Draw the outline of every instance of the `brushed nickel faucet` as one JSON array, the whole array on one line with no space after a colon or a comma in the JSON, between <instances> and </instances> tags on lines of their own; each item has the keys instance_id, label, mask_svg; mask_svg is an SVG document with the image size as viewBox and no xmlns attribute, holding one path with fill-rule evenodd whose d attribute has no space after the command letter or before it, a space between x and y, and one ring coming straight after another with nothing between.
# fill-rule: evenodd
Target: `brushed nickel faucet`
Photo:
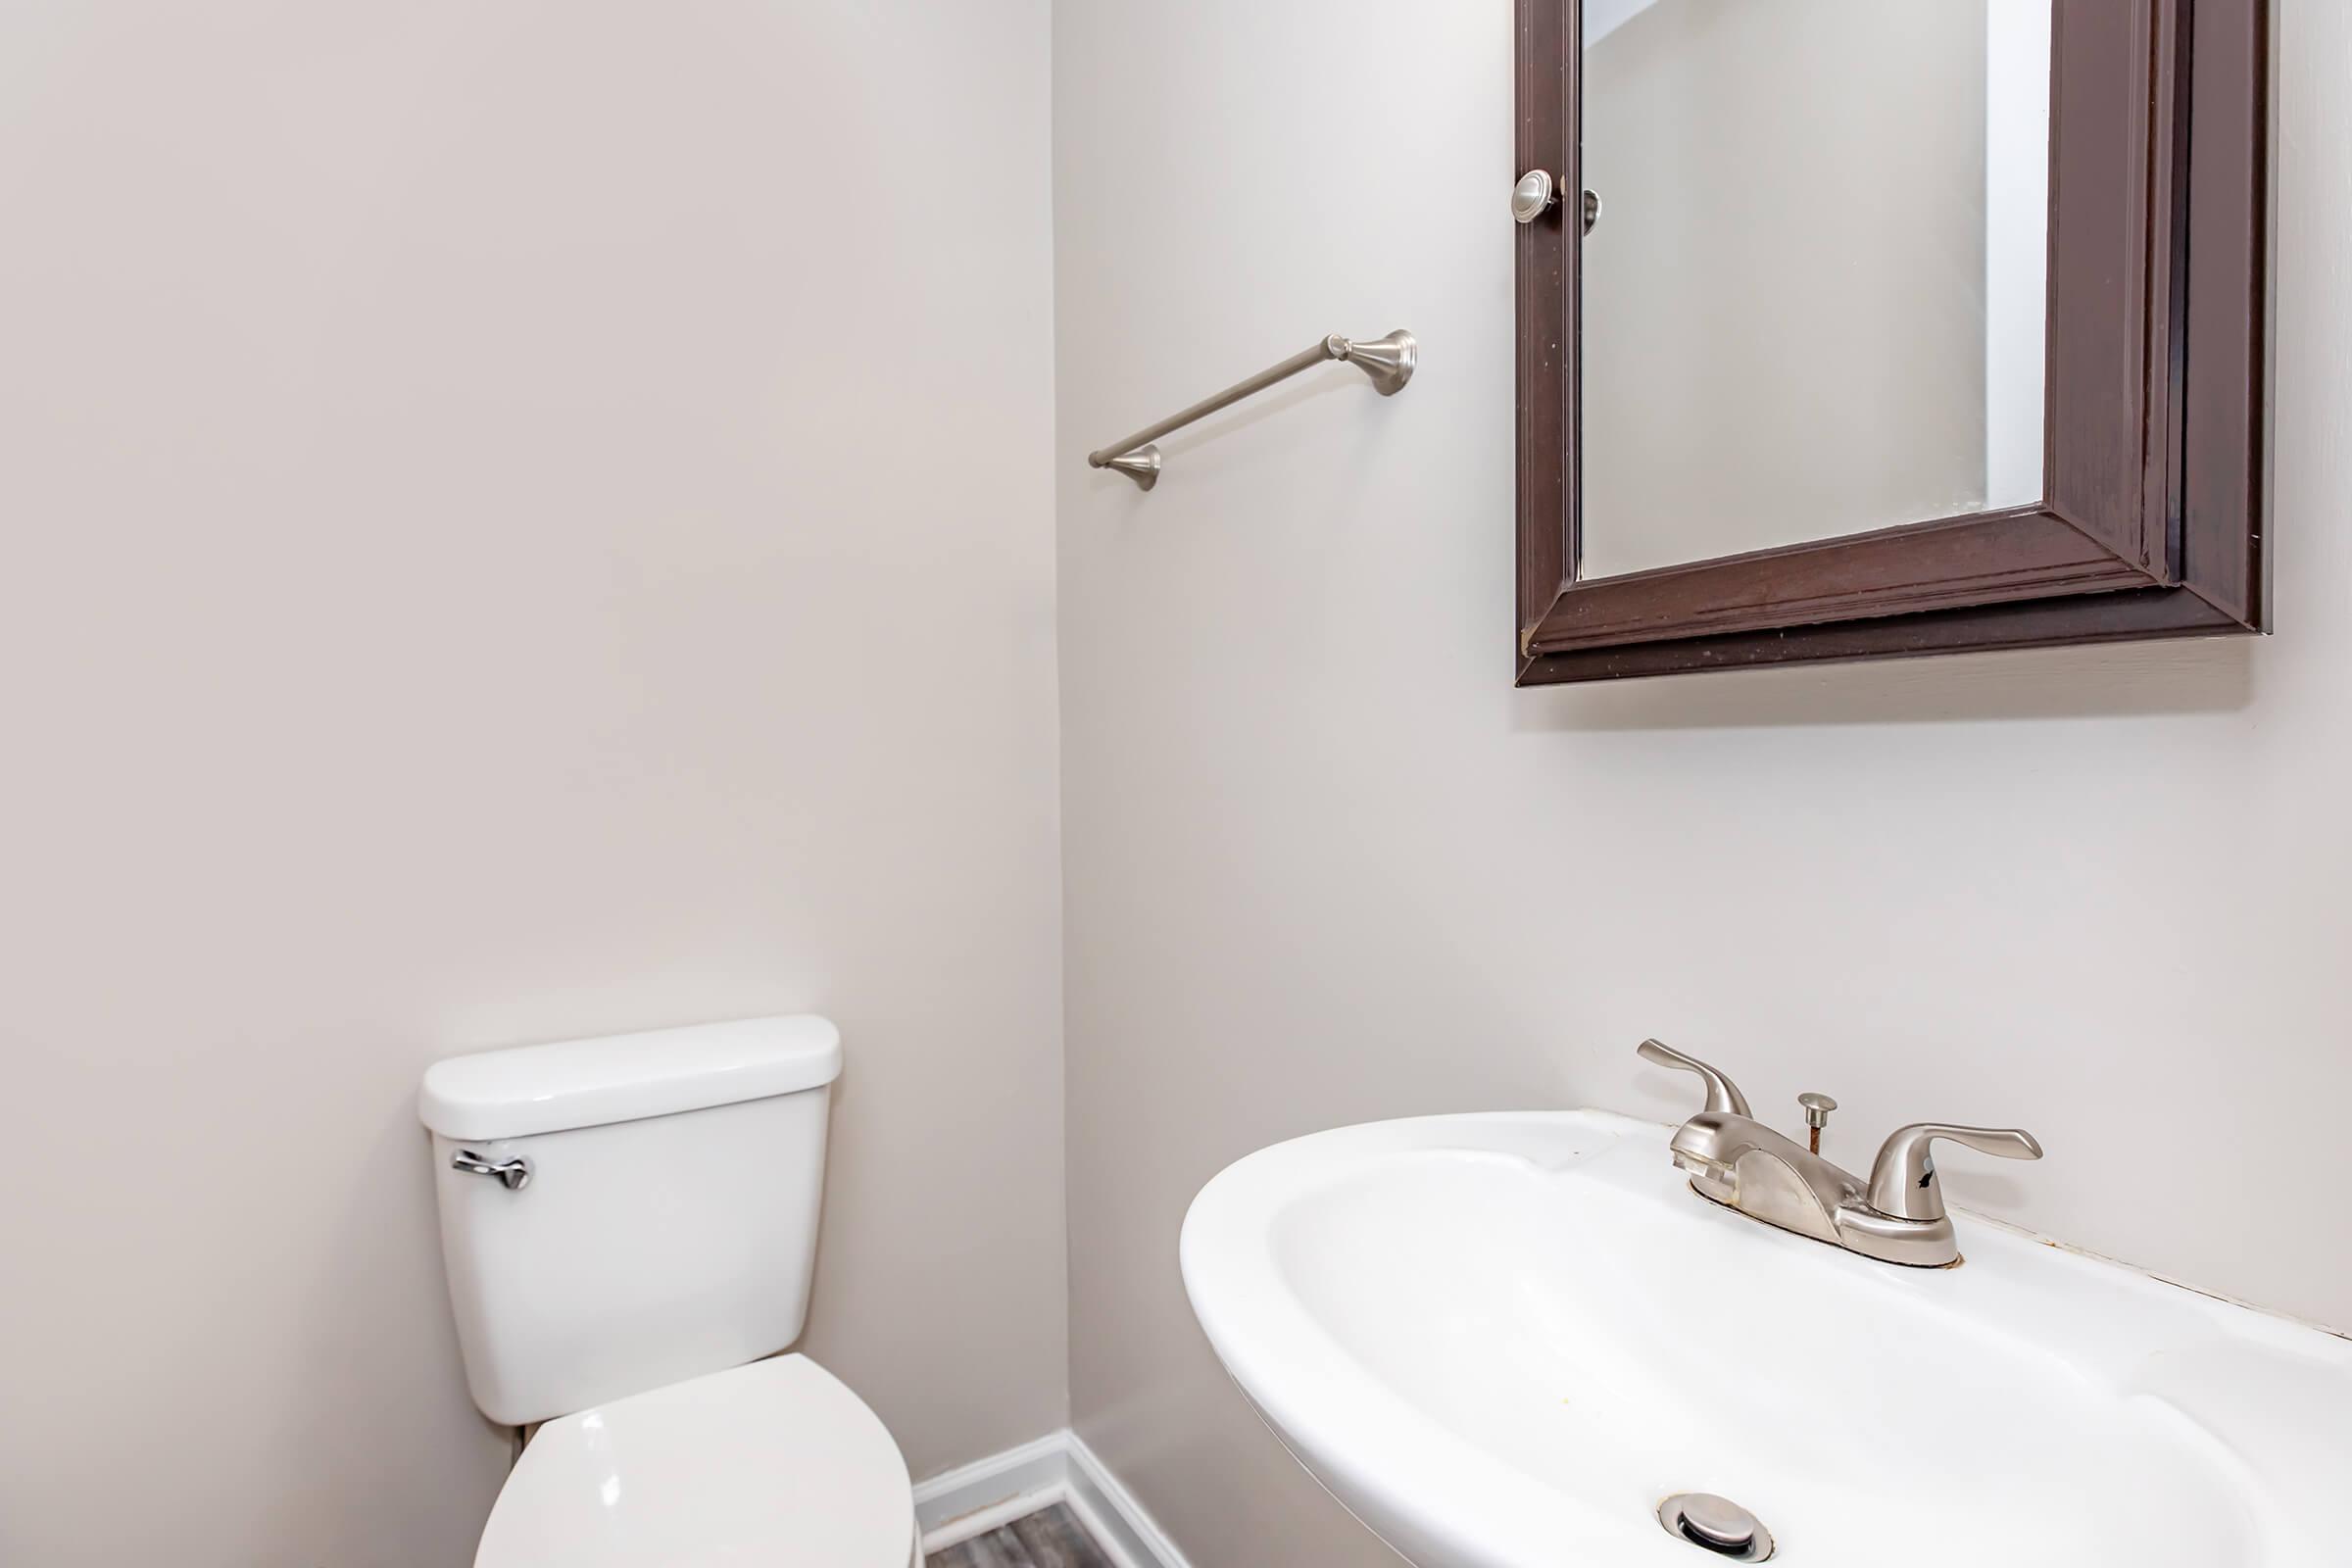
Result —
<instances>
[{"instance_id":1,"label":"brushed nickel faucet","mask_svg":"<svg viewBox=\"0 0 2352 1568\"><path fill-rule=\"evenodd\" d=\"M1656 1064L1696 1074L1706 1086L1705 1107L1681 1125L1671 1141L1673 1159L1699 1195L1754 1219L1881 1260L1913 1267L1947 1267L1961 1258L1930 1149L1934 1140L1948 1140L2002 1158L2039 1159L2043 1150L2032 1135L2020 1129L1989 1129L1918 1122L1898 1129L1882 1145L1867 1184L1818 1154L1819 1133L1837 1102L1820 1094L1800 1097L1812 1134L1810 1150L1756 1120L1739 1088L1722 1071L1651 1039L1639 1046L1638 1054Z\"/></svg>"}]
</instances>

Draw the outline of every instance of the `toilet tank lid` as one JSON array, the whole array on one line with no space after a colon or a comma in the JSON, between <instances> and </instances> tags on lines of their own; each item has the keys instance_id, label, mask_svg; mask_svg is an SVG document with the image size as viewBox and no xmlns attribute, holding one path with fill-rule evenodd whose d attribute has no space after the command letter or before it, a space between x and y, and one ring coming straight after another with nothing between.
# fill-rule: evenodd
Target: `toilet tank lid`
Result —
<instances>
[{"instance_id":1,"label":"toilet tank lid","mask_svg":"<svg viewBox=\"0 0 2352 1568\"><path fill-rule=\"evenodd\" d=\"M813 1015L784 1015L507 1049L444 1059L426 1069L418 1097L419 1117L431 1131L454 1140L507 1139L639 1119L804 1091L827 1085L839 1075L842 1057L839 1031L828 1019Z\"/></svg>"}]
</instances>

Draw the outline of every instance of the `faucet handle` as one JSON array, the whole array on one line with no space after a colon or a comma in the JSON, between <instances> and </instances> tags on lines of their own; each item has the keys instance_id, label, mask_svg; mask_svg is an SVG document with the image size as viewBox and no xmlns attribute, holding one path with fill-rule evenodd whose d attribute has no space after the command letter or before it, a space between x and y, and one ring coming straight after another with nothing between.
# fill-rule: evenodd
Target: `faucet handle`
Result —
<instances>
[{"instance_id":1,"label":"faucet handle","mask_svg":"<svg viewBox=\"0 0 2352 1568\"><path fill-rule=\"evenodd\" d=\"M1933 1221L1946 1216L1940 1187L1929 1146L1936 1139L1955 1141L1982 1152L2007 1158L2041 1159L2043 1151L2036 1139L2023 1129L1990 1129L1921 1123L1902 1127L1887 1138L1874 1162L1869 1189L1870 1205L1885 1215L1915 1221Z\"/></svg>"},{"instance_id":2,"label":"faucet handle","mask_svg":"<svg viewBox=\"0 0 2352 1568\"><path fill-rule=\"evenodd\" d=\"M1638 1046L1638 1054L1658 1065L1691 1072L1699 1076L1706 1085L1706 1102L1702 1111L1708 1113L1729 1113L1744 1117L1752 1116L1748 1102L1738 1087L1718 1069L1673 1049L1654 1039L1648 1039Z\"/></svg>"}]
</instances>

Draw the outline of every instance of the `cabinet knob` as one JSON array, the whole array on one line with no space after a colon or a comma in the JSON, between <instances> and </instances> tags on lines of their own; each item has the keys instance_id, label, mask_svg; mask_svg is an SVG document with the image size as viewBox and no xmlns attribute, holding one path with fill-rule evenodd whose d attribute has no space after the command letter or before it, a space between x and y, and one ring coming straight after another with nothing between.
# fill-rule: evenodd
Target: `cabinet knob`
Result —
<instances>
[{"instance_id":1,"label":"cabinet knob","mask_svg":"<svg viewBox=\"0 0 2352 1568\"><path fill-rule=\"evenodd\" d=\"M1534 221L1556 203L1557 196L1553 177L1548 172L1538 169L1525 173L1515 185L1511 200L1511 212L1516 222L1524 224Z\"/></svg>"},{"instance_id":2,"label":"cabinet knob","mask_svg":"<svg viewBox=\"0 0 2352 1568\"><path fill-rule=\"evenodd\" d=\"M1558 205L1559 196L1553 176L1544 170L1533 170L1524 174L1514 187L1511 202L1512 216L1519 224L1528 224ZM1582 194L1582 226L1585 233L1590 234L1598 221L1602 209L1601 198L1588 188Z\"/></svg>"}]
</instances>

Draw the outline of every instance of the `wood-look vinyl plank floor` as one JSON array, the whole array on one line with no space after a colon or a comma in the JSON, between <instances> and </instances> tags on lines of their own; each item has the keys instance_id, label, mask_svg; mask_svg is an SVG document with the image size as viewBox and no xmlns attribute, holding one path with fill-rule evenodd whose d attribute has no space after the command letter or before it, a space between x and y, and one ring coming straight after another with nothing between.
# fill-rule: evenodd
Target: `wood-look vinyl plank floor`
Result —
<instances>
[{"instance_id":1,"label":"wood-look vinyl plank floor","mask_svg":"<svg viewBox=\"0 0 2352 1568\"><path fill-rule=\"evenodd\" d=\"M1100 1550L1065 1504L1057 1504L990 1533L928 1556L926 1568L1111 1568L1110 1560Z\"/></svg>"}]
</instances>

